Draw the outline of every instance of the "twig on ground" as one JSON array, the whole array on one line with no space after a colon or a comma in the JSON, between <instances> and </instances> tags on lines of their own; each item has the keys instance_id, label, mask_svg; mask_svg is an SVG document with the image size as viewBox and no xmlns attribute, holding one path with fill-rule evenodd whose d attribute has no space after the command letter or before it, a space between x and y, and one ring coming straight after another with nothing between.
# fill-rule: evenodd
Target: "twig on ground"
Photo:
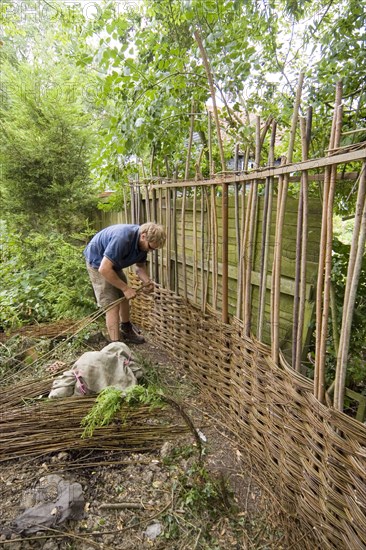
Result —
<instances>
[{"instance_id":1,"label":"twig on ground","mask_svg":"<svg viewBox=\"0 0 366 550\"><path fill-rule=\"evenodd\" d=\"M250 474L248 478L248 483L246 496L245 501L245 508L244 508L247 513L248 509L248 506L250 490L251 490L252 478L252 467L251 465Z\"/></svg>"},{"instance_id":2,"label":"twig on ground","mask_svg":"<svg viewBox=\"0 0 366 550\"><path fill-rule=\"evenodd\" d=\"M200 528L199 532L194 545L192 549L193 550L195 550L197 547L202 531L202 528Z\"/></svg>"},{"instance_id":3,"label":"twig on ground","mask_svg":"<svg viewBox=\"0 0 366 550\"><path fill-rule=\"evenodd\" d=\"M119 503L108 503L102 504L99 506L99 510L112 510L131 509L146 509L144 505L142 503L130 502L121 502Z\"/></svg>"}]
</instances>

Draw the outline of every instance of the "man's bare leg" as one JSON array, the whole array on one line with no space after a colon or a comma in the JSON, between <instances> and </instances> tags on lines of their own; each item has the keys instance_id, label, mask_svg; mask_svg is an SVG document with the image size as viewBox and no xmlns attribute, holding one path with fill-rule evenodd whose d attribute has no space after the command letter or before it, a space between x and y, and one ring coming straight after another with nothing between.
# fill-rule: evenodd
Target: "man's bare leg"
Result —
<instances>
[{"instance_id":1,"label":"man's bare leg","mask_svg":"<svg viewBox=\"0 0 366 550\"><path fill-rule=\"evenodd\" d=\"M129 301L127 300L123 300L119 305L119 311L120 321L121 323L125 323L129 322L130 318L130 314Z\"/></svg>"},{"instance_id":2,"label":"man's bare leg","mask_svg":"<svg viewBox=\"0 0 366 550\"><path fill-rule=\"evenodd\" d=\"M106 312L106 325L110 340L113 341L118 341L120 336L120 329L119 320L120 308L119 304Z\"/></svg>"}]
</instances>

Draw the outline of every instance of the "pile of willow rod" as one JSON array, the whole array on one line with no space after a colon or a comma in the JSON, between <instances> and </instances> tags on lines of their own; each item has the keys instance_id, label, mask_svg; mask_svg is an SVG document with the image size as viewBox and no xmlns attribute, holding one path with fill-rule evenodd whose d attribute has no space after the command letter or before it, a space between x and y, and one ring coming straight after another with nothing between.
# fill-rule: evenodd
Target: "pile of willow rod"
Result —
<instances>
[{"instance_id":1,"label":"pile of willow rod","mask_svg":"<svg viewBox=\"0 0 366 550\"><path fill-rule=\"evenodd\" d=\"M138 452L160 448L165 441L174 439L185 433L192 431L192 427L186 417L183 422L177 421L170 410L160 407L152 410L150 406L144 405L133 407L122 405L121 409L110 425L96 429L91 438L82 438L83 429L80 425L82 420L88 413L95 402L95 398L66 398L27 403L2 412L0 419L0 462L21 458L28 458L62 451L93 450L98 450Z\"/></svg>"}]
</instances>

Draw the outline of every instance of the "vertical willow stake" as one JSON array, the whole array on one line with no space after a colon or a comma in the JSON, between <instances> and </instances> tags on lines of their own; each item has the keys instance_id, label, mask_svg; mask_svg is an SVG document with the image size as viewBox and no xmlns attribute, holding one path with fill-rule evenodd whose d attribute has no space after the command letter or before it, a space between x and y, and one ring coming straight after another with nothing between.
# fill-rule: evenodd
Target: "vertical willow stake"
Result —
<instances>
[{"instance_id":1,"label":"vertical willow stake","mask_svg":"<svg viewBox=\"0 0 366 550\"><path fill-rule=\"evenodd\" d=\"M209 285L210 267L211 241L211 217L210 200L208 192L207 193L205 188L204 196L205 196L207 207L207 238L206 251L203 256L207 258L207 265L206 269L207 275L206 274L204 293L204 298L202 306L202 310L205 314L208 298Z\"/></svg>"},{"instance_id":2,"label":"vertical willow stake","mask_svg":"<svg viewBox=\"0 0 366 550\"><path fill-rule=\"evenodd\" d=\"M194 128L194 120L195 104L193 99L192 101L190 119L190 126L188 144L187 155L186 159L185 172L185 180L187 181L189 178L190 164L192 147Z\"/></svg>"},{"instance_id":3,"label":"vertical willow stake","mask_svg":"<svg viewBox=\"0 0 366 550\"><path fill-rule=\"evenodd\" d=\"M145 185L146 207L146 218L149 223L151 220L151 214L150 203L149 188L147 182Z\"/></svg>"},{"instance_id":4,"label":"vertical willow stake","mask_svg":"<svg viewBox=\"0 0 366 550\"><path fill-rule=\"evenodd\" d=\"M327 236L326 245L325 268L325 274L324 293L322 319L322 326L320 347L319 368L318 398L321 403L325 403L325 374L326 348L328 337L328 325L330 302L330 293L331 281L332 261L333 239L333 208L337 174L337 165L332 165L331 170L331 176L329 190L327 217ZM337 119L334 143L334 147L339 147L341 134L342 117L343 111L343 106L339 105L337 111Z\"/></svg>"},{"instance_id":5,"label":"vertical willow stake","mask_svg":"<svg viewBox=\"0 0 366 550\"><path fill-rule=\"evenodd\" d=\"M165 191L166 215L166 230L167 234L166 251L166 259L167 281L167 287L172 291L171 268L171 239L172 235L171 216L171 190L167 185Z\"/></svg>"},{"instance_id":6,"label":"vertical willow stake","mask_svg":"<svg viewBox=\"0 0 366 550\"><path fill-rule=\"evenodd\" d=\"M280 218L281 197L284 181L284 176L279 174L277 185L276 210L275 219L275 231L273 251L272 269L271 280L270 303L270 319L272 350L272 357L274 356L275 344L274 345L275 329L274 325L275 321L275 316L274 312L275 298L276 269L278 241L277 240L278 222ZM285 165L288 159L282 154L280 165Z\"/></svg>"},{"instance_id":7,"label":"vertical willow stake","mask_svg":"<svg viewBox=\"0 0 366 550\"><path fill-rule=\"evenodd\" d=\"M304 171L301 177L302 207L302 219L301 254L300 276L299 285L299 312L298 316L297 333L295 336L297 343L295 356L295 360L293 366L297 372L301 371L302 340L304 324L306 292L306 274L307 252L308 215L308 173ZM307 160L310 143L312 116L312 108L309 107L306 121L302 118L301 120L302 156L303 160Z\"/></svg>"},{"instance_id":8,"label":"vertical willow stake","mask_svg":"<svg viewBox=\"0 0 366 550\"><path fill-rule=\"evenodd\" d=\"M147 183L145 183L144 186L146 199L145 200L146 218L147 222L148 222L152 221L152 217L150 203L150 198L149 187ZM149 262L149 274L151 279L154 277L153 272L154 257L152 256L150 261ZM145 182L145 175L144 171L143 162L142 165L144 180Z\"/></svg>"},{"instance_id":9,"label":"vertical willow stake","mask_svg":"<svg viewBox=\"0 0 366 550\"><path fill-rule=\"evenodd\" d=\"M212 246L212 305L215 310L217 307L218 281L218 233L217 222L216 199L216 186L212 184L211 189L211 207L210 218L211 230L212 240L211 238Z\"/></svg>"},{"instance_id":10,"label":"vertical willow stake","mask_svg":"<svg viewBox=\"0 0 366 550\"><path fill-rule=\"evenodd\" d=\"M327 237L325 255L324 295L323 301L322 324L320 344L319 369L318 398L321 403L325 403L325 363L328 334L329 307L330 303L330 291L332 271L333 234L333 207L336 183L337 181L337 164L331 166L331 174L330 178L328 202L327 221ZM334 147L339 147L341 137L343 106L339 105L337 111L337 118L335 135L334 140Z\"/></svg>"},{"instance_id":11,"label":"vertical willow stake","mask_svg":"<svg viewBox=\"0 0 366 550\"><path fill-rule=\"evenodd\" d=\"M142 223L141 220L141 199L140 184L138 180L135 184L135 191L136 211L137 215L136 213L137 224L139 225Z\"/></svg>"},{"instance_id":12,"label":"vertical willow stake","mask_svg":"<svg viewBox=\"0 0 366 550\"><path fill-rule=\"evenodd\" d=\"M247 201L244 225L243 230L243 235L241 241L241 264L240 268L241 272L241 289L240 287L242 307L241 316L245 324L245 308L246 306L245 297L247 281L247 252L248 248L247 247L250 224L250 214L252 209L253 195L253 182L251 179L250 183L250 187L248 196Z\"/></svg>"},{"instance_id":13,"label":"vertical willow stake","mask_svg":"<svg viewBox=\"0 0 366 550\"><path fill-rule=\"evenodd\" d=\"M157 224L158 218L157 210L158 212L158 206L157 202L158 200L156 190L152 184L152 203L153 221ZM158 283L162 281L159 277L159 251L155 250L153 253L153 258L154 264L153 268L154 272L154 280ZM153 145L152 148L150 164L150 171L151 183L153 184L154 165L155 159L155 145Z\"/></svg>"},{"instance_id":14,"label":"vertical willow stake","mask_svg":"<svg viewBox=\"0 0 366 550\"><path fill-rule=\"evenodd\" d=\"M166 285L166 280L165 276L166 272L164 269L164 248L157 250L159 260L160 280L162 285ZM163 191L162 187L158 187L158 195L159 199L158 206L159 206L158 211L158 223L164 226L163 211ZM158 179L159 177L158 183L161 184L159 166L158 168Z\"/></svg>"},{"instance_id":15,"label":"vertical willow stake","mask_svg":"<svg viewBox=\"0 0 366 550\"><path fill-rule=\"evenodd\" d=\"M203 311L204 305L203 307L205 296L205 267L204 263L205 255L205 232L204 201L204 188L205 187L201 186L201 306Z\"/></svg>"},{"instance_id":16,"label":"vertical willow stake","mask_svg":"<svg viewBox=\"0 0 366 550\"><path fill-rule=\"evenodd\" d=\"M172 229L172 220L171 189L168 184L165 191L166 199L165 197L166 205L166 229L167 233L166 252L167 279L168 289L172 290L173 285L172 284L172 254L171 250L172 244L172 235L174 239L174 235ZM164 161L165 159L166 172L167 178L170 179L170 173L169 162L167 157L165 154Z\"/></svg>"},{"instance_id":17,"label":"vertical willow stake","mask_svg":"<svg viewBox=\"0 0 366 550\"><path fill-rule=\"evenodd\" d=\"M229 237L228 226L228 184L223 182L222 189L222 320L224 323L228 323L228 241Z\"/></svg>"},{"instance_id":18,"label":"vertical willow stake","mask_svg":"<svg viewBox=\"0 0 366 550\"><path fill-rule=\"evenodd\" d=\"M237 277L237 294L236 315L239 319L241 317L242 307L243 283L244 257L244 252L245 252L243 244L245 239L246 206L246 184L245 181L242 185L241 206L241 219L240 223L241 231L241 235L240 239L241 243L239 254L238 262ZM248 164L248 156L249 155L245 154L243 170L246 171Z\"/></svg>"},{"instance_id":19,"label":"vertical willow stake","mask_svg":"<svg viewBox=\"0 0 366 550\"><path fill-rule=\"evenodd\" d=\"M257 329L257 337L259 341L261 341L263 334L264 315L265 309L267 282L268 262L270 229L272 213L273 191L273 176L269 176L266 180L265 187L265 192L263 214L261 254L260 275L259 302L259 307ZM277 123L274 119L272 125L268 162L268 166L271 167L274 165L274 153Z\"/></svg>"},{"instance_id":20,"label":"vertical willow stake","mask_svg":"<svg viewBox=\"0 0 366 550\"><path fill-rule=\"evenodd\" d=\"M146 182L144 186L145 190L145 199L146 219L148 223L152 220L151 215L150 201L149 188L147 183ZM154 260L152 256L151 261L149 261L149 272L150 278L153 278L153 266Z\"/></svg>"},{"instance_id":21,"label":"vertical willow stake","mask_svg":"<svg viewBox=\"0 0 366 550\"><path fill-rule=\"evenodd\" d=\"M349 261L347 273L346 286L342 318L342 323L336 373L334 397L334 407L342 412L343 408L346 374L348 356L352 321L356 296L364 253L366 240L366 164L363 163L360 180L356 208L355 225L353 234Z\"/></svg>"},{"instance_id":22,"label":"vertical willow stake","mask_svg":"<svg viewBox=\"0 0 366 550\"><path fill-rule=\"evenodd\" d=\"M280 312L280 296L282 248L283 229L288 186L288 173L283 177L283 183L282 188L279 193L278 201L281 201L277 210L278 214L276 222L276 236L273 269L273 302L272 307L273 311L272 316L272 358L277 364L279 357L279 334ZM304 78L304 74L302 71L299 76L299 80L297 89L292 121L289 146L288 145L287 161L291 164L293 153L299 109Z\"/></svg>"},{"instance_id":23,"label":"vertical willow stake","mask_svg":"<svg viewBox=\"0 0 366 550\"><path fill-rule=\"evenodd\" d=\"M136 223L135 210L134 190L134 186L132 182L130 184L130 205L131 219L131 223L134 224Z\"/></svg>"},{"instance_id":24,"label":"vertical willow stake","mask_svg":"<svg viewBox=\"0 0 366 550\"><path fill-rule=\"evenodd\" d=\"M244 271L244 258L245 222L246 218L245 203L245 190L246 192L245 181L242 186L241 207L240 234L240 248L238 262L237 288L236 291L237 298L236 299L236 315L240 320L241 316L243 297Z\"/></svg>"},{"instance_id":25,"label":"vertical willow stake","mask_svg":"<svg viewBox=\"0 0 366 550\"><path fill-rule=\"evenodd\" d=\"M202 59L205 69L209 85L213 109L213 112L216 128L218 143L221 165L221 170L224 171L225 169L224 151L223 146L220 128L220 125L216 101L216 96L215 92L214 81L209 62L206 52L201 39L200 33L196 30L194 32L194 36L198 46Z\"/></svg>"},{"instance_id":26,"label":"vertical willow stake","mask_svg":"<svg viewBox=\"0 0 366 550\"><path fill-rule=\"evenodd\" d=\"M240 232L239 209L239 184L235 181L234 194L235 216L235 230L236 234L237 252L237 261L239 261L240 253ZM239 144L237 143L235 147L235 153L234 170L237 174L239 167Z\"/></svg>"},{"instance_id":27,"label":"vertical willow stake","mask_svg":"<svg viewBox=\"0 0 366 550\"><path fill-rule=\"evenodd\" d=\"M246 249L246 272L244 294L244 313L243 317L244 325L244 332L246 336L250 336L251 326L251 278L253 263L255 237L254 239L256 217L258 200L258 181L256 178L251 184L251 207L250 212L248 212L250 218L249 223L248 243ZM260 127L260 117L256 116L256 137L255 160L255 170L259 169L261 154Z\"/></svg>"},{"instance_id":28,"label":"vertical willow stake","mask_svg":"<svg viewBox=\"0 0 366 550\"><path fill-rule=\"evenodd\" d=\"M209 173L210 179L213 175L213 169L212 148L212 122L211 115L210 111L207 110L208 124L208 143L209 163Z\"/></svg>"},{"instance_id":29,"label":"vertical willow stake","mask_svg":"<svg viewBox=\"0 0 366 550\"><path fill-rule=\"evenodd\" d=\"M183 295L186 301L187 299L187 276L186 253L186 236L185 232L186 218L186 188L184 185L183 190L181 208L181 220L182 242L182 260L183 282Z\"/></svg>"},{"instance_id":30,"label":"vertical willow stake","mask_svg":"<svg viewBox=\"0 0 366 550\"><path fill-rule=\"evenodd\" d=\"M176 294L179 294L179 284L178 261L178 247L177 224L177 190L174 186L173 193L173 219L172 223L173 227L173 231L174 253L174 289Z\"/></svg>"},{"instance_id":31,"label":"vertical willow stake","mask_svg":"<svg viewBox=\"0 0 366 550\"><path fill-rule=\"evenodd\" d=\"M330 166L325 168L324 179L322 220L319 262L317 284L316 307L316 342L315 357L314 380L314 396L323 402L325 398L324 391L325 346L327 337L329 301L330 286L326 286L326 270L328 264L328 271L331 264L331 251L332 245L329 235L329 230L332 234L332 220L328 220L329 211L333 212L333 197L334 191L331 186L335 185L336 171L336 167ZM335 143L338 123L338 109L341 105L342 93L342 82L337 82L336 91L335 105L329 146L329 150L333 148Z\"/></svg>"},{"instance_id":32,"label":"vertical willow stake","mask_svg":"<svg viewBox=\"0 0 366 550\"><path fill-rule=\"evenodd\" d=\"M316 290L316 306L315 329L315 355L314 378L314 396L318 398L319 370L320 344L321 339L322 319L323 298L324 278L325 256L326 251L325 249L327 225L327 214L329 190L330 178L330 167L326 167L324 172L323 193L322 219L319 256L317 281ZM332 137L330 140L330 147L332 147Z\"/></svg>"},{"instance_id":33,"label":"vertical willow stake","mask_svg":"<svg viewBox=\"0 0 366 550\"><path fill-rule=\"evenodd\" d=\"M207 276L205 280L205 290L204 295L205 299L204 306L204 311L205 313L208 300L209 290L209 282L211 270L211 250L212 246L211 237L211 232L213 229L211 225L212 215L210 204L210 199L207 188L201 189L204 191L207 208L207 217L206 215L207 223L206 255L207 261Z\"/></svg>"},{"instance_id":34,"label":"vertical willow stake","mask_svg":"<svg viewBox=\"0 0 366 550\"><path fill-rule=\"evenodd\" d=\"M198 280L198 264L197 241L197 186L195 186L193 193L193 296L194 302L197 302Z\"/></svg>"},{"instance_id":35,"label":"vertical willow stake","mask_svg":"<svg viewBox=\"0 0 366 550\"><path fill-rule=\"evenodd\" d=\"M122 182L121 188L122 187L123 202L124 210L124 223L127 224L129 223L128 218L127 204L127 200L125 186Z\"/></svg>"},{"instance_id":36,"label":"vertical willow stake","mask_svg":"<svg viewBox=\"0 0 366 550\"><path fill-rule=\"evenodd\" d=\"M187 299L187 275L186 252L186 237L185 230L186 208L187 190L186 186L183 187L182 206L182 256L183 278L183 286L184 298ZM194 102L192 99L192 103L190 119L190 127L189 134L188 147L185 170L185 181L189 180L189 169L191 154L191 150L193 138L194 124Z\"/></svg>"},{"instance_id":37,"label":"vertical willow stake","mask_svg":"<svg viewBox=\"0 0 366 550\"><path fill-rule=\"evenodd\" d=\"M222 187L222 319L224 323L228 323L228 184L223 182ZM194 36L201 54L209 85L212 103L217 135L220 158L221 166L221 171L225 171L225 165L224 152L220 128L220 125L216 101L214 82L208 58L199 33L196 29L194 32Z\"/></svg>"},{"instance_id":38,"label":"vertical willow stake","mask_svg":"<svg viewBox=\"0 0 366 550\"><path fill-rule=\"evenodd\" d=\"M154 250L153 254L154 262L154 280L158 283L160 282L159 275L159 258L158 254L159 254L158 250ZM153 220L156 224L158 217L158 213L157 215L158 208L157 204L156 189L152 188L152 204Z\"/></svg>"},{"instance_id":39,"label":"vertical willow stake","mask_svg":"<svg viewBox=\"0 0 366 550\"><path fill-rule=\"evenodd\" d=\"M292 339L292 367L295 368L297 353L297 348L301 346L301 339L299 342L298 340L300 289L300 283L302 259L302 249L303 227L308 221L304 218L304 179L307 174L306 172L302 172L301 177L297 219L296 240L295 272L293 310ZM300 118L300 127L302 151L302 161L307 160L306 135L306 121L304 118Z\"/></svg>"}]
</instances>

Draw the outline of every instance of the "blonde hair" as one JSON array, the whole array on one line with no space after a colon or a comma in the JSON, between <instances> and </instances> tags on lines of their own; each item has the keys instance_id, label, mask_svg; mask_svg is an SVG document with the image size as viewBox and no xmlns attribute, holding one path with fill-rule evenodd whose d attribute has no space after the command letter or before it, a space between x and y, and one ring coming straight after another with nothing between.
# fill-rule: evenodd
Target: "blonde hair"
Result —
<instances>
[{"instance_id":1,"label":"blonde hair","mask_svg":"<svg viewBox=\"0 0 366 550\"><path fill-rule=\"evenodd\" d=\"M139 231L140 235L145 234L146 236L147 242L155 245L155 247L160 248L164 246L166 239L166 233L165 229L162 225L151 222L148 222L141 225Z\"/></svg>"}]
</instances>

